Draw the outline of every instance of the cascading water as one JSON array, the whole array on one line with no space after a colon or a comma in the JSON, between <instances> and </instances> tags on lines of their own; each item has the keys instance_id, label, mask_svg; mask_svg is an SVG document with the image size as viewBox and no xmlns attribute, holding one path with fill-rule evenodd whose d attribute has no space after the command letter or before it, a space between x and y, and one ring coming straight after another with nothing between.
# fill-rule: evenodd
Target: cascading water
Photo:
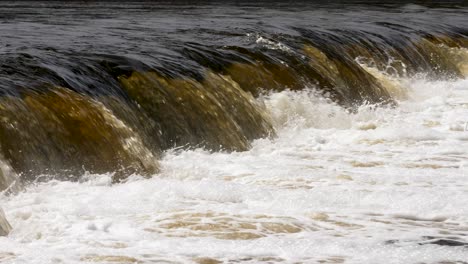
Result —
<instances>
[{"instance_id":1,"label":"cascading water","mask_svg":"<svg viewBox=\"0 0 468 264\"><path fill-rule=\"evenodd\" d=\"M303 3L213 4L66 2L24 2L0 4L0 174L1 205L9 222L0 214L0 240L0 262L11 263L222 263L293 263L463 263L468 259L467 214L468 80L468 10L464 2L451 1L441 4L361 3L331 3L325 4Z\"/></svg>"}]
</instances>

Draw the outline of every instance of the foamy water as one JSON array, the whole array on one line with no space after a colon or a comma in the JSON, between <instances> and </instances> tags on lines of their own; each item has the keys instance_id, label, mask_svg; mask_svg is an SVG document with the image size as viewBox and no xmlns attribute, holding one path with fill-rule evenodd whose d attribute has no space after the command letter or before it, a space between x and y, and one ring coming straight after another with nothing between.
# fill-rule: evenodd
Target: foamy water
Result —
<instances>
[{"instance_id":1,"label":"foamy water","mask_svg":"<svg viewBox=\"0 0 468 264\"><path fill-rule=\"evenodd\" d=\"M133 177L126 183L111 185L111 175L85 175L83 182L52 181L31 186L17 195L0 197L0 202L13 229L8 237L0 237L0 263L216 263L220 262L243 263L273 262L338 263L427 263L468 261L468 246L468 80L444 81L429 81L422 78L398 81L408 98L394 108L363 106L354 114L311 92L280 92L262 98L272 117L278 132L278 138L257 140L250 151L235 153L210 153L204 150L181 151L176 149L167 152L161 161L162 172L151 179Z\"/></svg>"}]
</instances>

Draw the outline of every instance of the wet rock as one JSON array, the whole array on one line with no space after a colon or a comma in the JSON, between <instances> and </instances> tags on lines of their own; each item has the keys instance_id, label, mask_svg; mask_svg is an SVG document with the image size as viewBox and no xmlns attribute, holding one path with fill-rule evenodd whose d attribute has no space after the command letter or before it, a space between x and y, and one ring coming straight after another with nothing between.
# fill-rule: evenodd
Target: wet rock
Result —
<instances>
[{"instance_id":1,"label":"wet rock","mask_svg":"<svg viewBox=\"0 0 468 264\"><path fill-rule=\"evenodd\" d=\"M2 209L0 207L0 236L4 236L8 235L12 228L11 226L6 219L6 218Z\"/></svg>"},{"instance_id":2,"label":"wet rock","mask_svg":"<svg viewBox=\"0 0 468 264\"><path fill-rule=\"evenodd\" d=\"M438 237L430 236L426 236L422 238L426 240L426 241L417 244L421 245L430 244L431 244L443 246L458 247L464 247L468 248L468 242L462 241L457 237Z\"/></svg>"},{"instance_id":3,"label":"wet rock","mask_svg":"<svg viewBox=\"0 0 468 264\"><path fill-rule=\"evenodd\" d=\"M0 154L0 191L3 191L7 193L15 192L20 190L22 186L21 183L19 176L15 173L13 169L5 162L3 157Z\"/></svg>"},{"instance_id":4,"label":"wet rock","mask_svg":"<svg viewBox=\"0 0 468 264\"><path fill-rule=\"evenodd\" d=\"M427 236L426 236L424 236L420 239L402 240L394 239L385 241L385 244L392 245L406 245L409 243L414 243L420 245L435 245L453 247L461 247L468 248L468 242L463 240L461 237L450 236L450 237Z\"/></svg>"}]
</instances>

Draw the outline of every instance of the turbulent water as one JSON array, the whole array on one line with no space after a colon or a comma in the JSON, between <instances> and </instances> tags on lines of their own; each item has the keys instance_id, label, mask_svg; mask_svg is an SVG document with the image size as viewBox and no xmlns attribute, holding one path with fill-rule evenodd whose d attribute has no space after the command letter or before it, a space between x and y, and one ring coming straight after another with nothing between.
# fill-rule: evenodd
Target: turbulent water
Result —
<instances>
[{"instance_id":1,"label":"turbulent water","mask_svg":"<svg viewBox=\"0 0 468 264\"><path fill-rule=\"evenodd\" d=\"M0 191L0 263L468 263L468 6L462 1L403 3L338 2L325 4L301 2L219 3L135 2L120 4L105 2L0 2Z\"/></svg>"}]
</instances>

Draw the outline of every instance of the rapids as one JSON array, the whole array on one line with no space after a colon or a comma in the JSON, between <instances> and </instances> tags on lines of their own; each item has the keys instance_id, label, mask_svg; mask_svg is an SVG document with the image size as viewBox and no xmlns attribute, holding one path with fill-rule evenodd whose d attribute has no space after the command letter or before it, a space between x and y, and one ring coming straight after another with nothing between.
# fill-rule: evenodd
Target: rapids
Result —
<instances>
[{"instance_id":1,"label":"rapids","mask_svg":"<svg viewBox=\"0 0 468 264\"><path fill-rule=\"evenodd\" d=\"M463 1L418 4L349 2L324 4L301 2L294 5L279 1L256 3L154 3L147 1L126 3L53 1L0 3L0 236L0 263L467 263L468 254L468 8Z\"/></svg>"}]
</instances>

